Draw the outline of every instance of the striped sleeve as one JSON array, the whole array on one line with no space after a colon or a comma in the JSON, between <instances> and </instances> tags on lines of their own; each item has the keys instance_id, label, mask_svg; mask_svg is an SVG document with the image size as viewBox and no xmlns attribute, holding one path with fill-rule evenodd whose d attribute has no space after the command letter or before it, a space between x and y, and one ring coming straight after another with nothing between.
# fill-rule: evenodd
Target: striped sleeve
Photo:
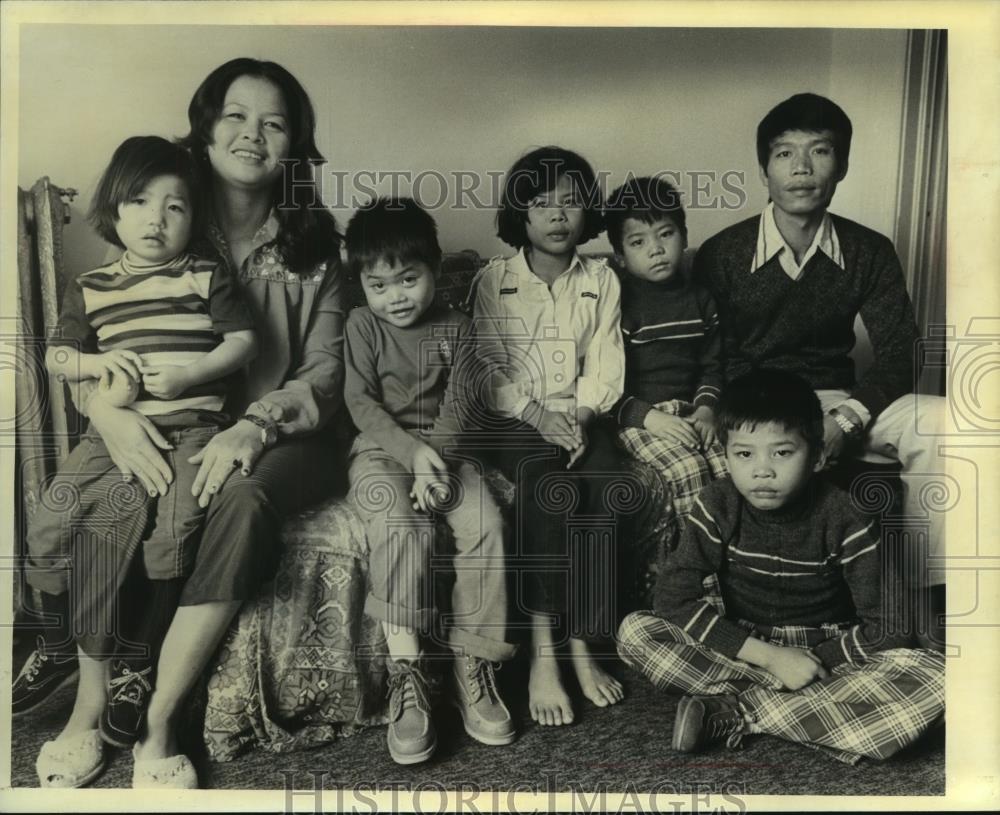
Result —
<instances>
[{"instance_id":1,"label":"striped sleeve","mask_svg":"<svg viewBox=\"0 0 1000 815\"><path fill-rule=\"evenodd\" d=\"M848 528L838 548L837 561L851 594L859 621L839 637L823 642L813 650L827 668L833 668L843 663L862 664L875 653L893 648L908 647L911 643L910 637L905 633L898 585L891 585L883 578L882 545L873 521L865 520Z\"/></svg>"},{"instance_id":2,"label":"striped sleeve","mask_svg":"<svg viewBox=\"0 0 1000 815\"><path fill-rule=\"evenodd\" d=\"M683 529L680 544L661 564L655 592L655 609L658 614L683 629L690 635L710 648L734 659L748 636L748 631L718 613L712 603L704 595L703 578L718 572L724 561L726 544L711 503L712 490L707 490L698 497Z\"/></svg>"},{"instance_id":3,"label":"striped sleeve","mask_svg":"<svg viewBox=\"0 0 1000 815\"><path fill-rule=\"evenodd\" d=\"M699 384L692 402L697 406L703 405L714 409L723 384L722 345L718 312L712 296L706 290L698 290L697 297L703 323L704 336L699 355L700 373Z\"/></svg>"}]
</instances>

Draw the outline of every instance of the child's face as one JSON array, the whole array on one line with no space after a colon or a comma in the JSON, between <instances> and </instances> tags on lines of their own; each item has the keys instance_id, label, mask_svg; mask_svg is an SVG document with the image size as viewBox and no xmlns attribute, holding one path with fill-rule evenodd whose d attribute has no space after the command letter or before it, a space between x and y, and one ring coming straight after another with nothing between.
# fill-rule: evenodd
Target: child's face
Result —
<instances>
[{"instance_id":1,"label":"child's face","mask_svg":"<svg viewBox=\"0 0 1000 815\"><path fill-rule=\"evenodd\" d=\"M397 262L391 265L382 259L375 264L364 269L361 275L362 284L368 305L377 318L399 327L408 327L414 325L432 303L435 293L435 278L433 270L425 263L418 261Z\"/></svg>"},{"instance_id":2,"label":"child's face","mask_svg":"<svg viewBox=\"0 0 1000 815\"><path fill-rule=\"evenodd\" d=\"M739 492L754 507L761 510L775 510L784 506L797 495L808 482L812 474L822 467L822 459L813 456L806 441L799 433L786 430L780 425L771 423L757 426L752 430L741 428L730 431L726 446L726 459L733 482Z\"/></svg>"},{"instance_id":3,"label":"child's face","mask_svg":"<svg viewBox=\"0 0 1000 815\"><path fill-rule=\"evenodd\" d=\"M225 182L239 187L257 189L270 186L283 171L279 160L288 157L291 143L290 126L284 98L279 88L266 79L252 76L239 76L228 88L219 117L213 128L212 143L208 148L208 156L216 175Z\"/></svg>"},{"instance_id":4,"label":"child's face","mask_svg":"<svg viewBox=\"0 0 1000 815\"><path fill-rule=\"evenodd\" d=\"M838 183L846 173L846 167L841 169L834 151L833 133L828 130L812 132L794 130L785 132L772 141L766 169L761 169L761 179L767 185L770 196L777 208L790 215L809 215L826 209L830 204Z\"/></svg>"},{"instance_id":5,"label":"child's face","mask_svg":"<svg viewBox=\"0 0 1000 815\"><path fill-rule=\"evenodd\" d=\"M119 204L116 231L121 242L132 256L147 263L161 263L169 260L181 253L187 247L192 227L192 208L188 188L184 181L175 176L166 175L153 178L144 189L129 200Z\"/></svg>"},{"instance_id":6,"label":"child's face","mask_svg":"<svg viewBox=\"0 0 1000 815\"><path fill-rule=\"evenodd\" d=\"M533 249L555 256L567 256L573 253L583 231L585 218L583 202L571 178L563 174L552 189L541 193L530 203L525 226L527 237Z\"/></svg>"},{"instance_id":7,"label":"child's face","mask_svg":"<svg viewBox=\"0 0 1000 815\"><path fill-rule=\"evenodd\" d=\"M644 280L652 282L663 282L673 277L680 269L686 242L684 236L671 218L663 218L651 224L635 218L629 217L624 220L622 235L622 254L619 259L629 273Z\"/></svg>"}]
</instances>

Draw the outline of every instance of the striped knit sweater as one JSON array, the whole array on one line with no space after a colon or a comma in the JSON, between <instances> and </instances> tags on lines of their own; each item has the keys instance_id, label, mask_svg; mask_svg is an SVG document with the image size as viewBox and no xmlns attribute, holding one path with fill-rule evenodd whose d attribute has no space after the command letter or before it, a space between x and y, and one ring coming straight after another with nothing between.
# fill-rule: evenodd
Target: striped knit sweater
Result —
<instances>
[{"instance_id":1,"label":"striped knit sweater","mask_svg":"<svg viewBox=\"0 0 1000 815\"><path fill-rule=\"evenodd\" d=\"M703 288L690 286L680 275L663 283L653 283L627 273L622 275L622 308L621 327L625 345L626 369L624 395L610 411L621 427L643 427L647 413L659 402L676 399L714 407L722 382L721 344L718 316L711 295Z\"/></svg>"},{"instance_id":2,"label":"striped knit sweater","mask_svg":"<svg viewBox=\"0 0 1000 815\"><path fill-rule=\"evenodd\" d=\"M755 366L788 370L805 378L815 389L845 389L875 417L896 398L913 390L916 323L898 258L890 239L850 220L831 214L846 268L842 269L821 252L816 253L795 282L782 269L777 255L752 274L750 270L756 247L760 216L755 216L724 230L704 243L695 259L695 279L710 289L718 306L722 328L727 380L741 375ZM859 312L869 334L875 362L858 382L849 353L855 344L854 323Z\"/></svg>"},{"instance_id":3,"label":"striped knit sweater","mask_svg":"<svg viewBox=\"0 0 1000 815\"><path fill-rule=\"evenodd\" d=\"M216 263L188 254L183 254L166 263L152 266L138 266L129 262L127 255L108 265L80 275L66 291L58 335L49 340L50 345L75 345L85 353L104 353L115 349L130 350L140 355L145 365L190 365L219 345L222 333L253 328L252 319L234 285ZM159 399L142 388L132 407L143 415L160 416L186 410L221 412L227 393L227 380L217 380L193 387L174 400Z\"/></svg>"},{"instance_id":4,"label":"striped knit sweater","mask_svg":"<svg viewBox=\"0 0 1000 815\"><path fill-rule=\"evenodd\" d=\"M756 510L743 499L729 477L717 480L702 491L683 530L679 547L662 562L655 592L655 611L712 649L734 659L749 634L736 620L767 626L794 625L817 627L824 623L854 623L842 636L827 640L814 649L828 669L845 662L858 663L874 652L909 645L909 639L889 623L883 601L890 595L882 584L881 547L871 520L860 515L852 506L848 495L820 477L814 477L802 495L789 506L770 512ZM722 617L704 595L703 578L717 574L726 614Z\"/></svg>"}]
</instances>

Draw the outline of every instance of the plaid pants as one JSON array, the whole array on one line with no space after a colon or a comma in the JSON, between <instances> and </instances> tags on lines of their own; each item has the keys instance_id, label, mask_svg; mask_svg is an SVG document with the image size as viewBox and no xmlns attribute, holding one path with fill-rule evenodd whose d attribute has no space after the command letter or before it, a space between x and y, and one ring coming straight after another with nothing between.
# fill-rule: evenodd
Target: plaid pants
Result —
<instances>
[{"instance_id":1,"label":"plaid pants","mask_svg":"<svg viewBox=\"0 0 1000 815\"><path fill-rule=\"evenodd\" d=\"M674 495L674 507L679 521L686 519L699 492L711 481L728 473L724 451L717 442L712 444L707 451L700 448L692 448L669 439L658 437L646 430L632 427L621 429L618 434L620 442L633 457L656 468L671 485ZM670 400L655 405L657 409L671 415L687 415L694 409L690 403L679 400Z\"/></svg>"},{"instance_id":2,"label":"plaid pants","mask_svg":"<svg viewBox=\"0 0 1000 815\"><path fill-rule=\"evenodd\" d=\"M700 695L735 694L745 715L751 721L749 732L769 734L821 750L846 763L855 765L862 757L885 759L912 742L944 714L944 663L942 654L922 649L895 649L877 653L861 665L841 664L827 677L796 691L783 690L780 681L766 670L719 654L692 638L683 629L650 612L637 612L627 616L619 629L619 654L626 663L647 677L658 689ZM784 646L809 648L842 631L842 626L826 625L821 627L785 626L766 629L739 621L760 639Z\"/></svg>"}]
</instances>

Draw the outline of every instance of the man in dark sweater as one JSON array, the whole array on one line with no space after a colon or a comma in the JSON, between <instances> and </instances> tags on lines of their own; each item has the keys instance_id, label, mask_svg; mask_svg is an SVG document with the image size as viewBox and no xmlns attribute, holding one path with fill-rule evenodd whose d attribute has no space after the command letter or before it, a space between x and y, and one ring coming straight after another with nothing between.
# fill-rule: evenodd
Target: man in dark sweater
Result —
<instances>
[{"instance_id":1,"label":"man in dark sweater","mask_svg":"<svg viewBox=\"0 0 1000 815\"><path fill-rule=\"evenodd\" d=\"M829 462L848 454L874 460L888 458L902 462L906 516L929 519L929 555L944 556L944 515L921 505L919 478L944 472L934 435L944 421L944 398L914 394L914 351L918 333L899 261L889 238L827 211L838 183L846 176L853 126L844 112L830 100L809 93L792 96L771 110L757 126L757 151L761 174L771 199L763 213L728 228L704 243L695 259L695 277L713 293L719 310L728 380L758 366L793 372L803 377L815 390L824 411L824 449ZM870 336L875 363L858 379L849 353L855 344L854 323L859 313ZM928 574L922 556L913 563L923 584L943 583L943 572ZM932 595L943 612L943 590Z\"/></svg>"},{"instance_id":2,"label":"man in dark sweater","mask_svg":"<svg viewBox=\"0 0 1000 815\"><path fill-rule=\"evenodd\" d=\"M713 482L698 496L678 547L661 566L655 596L655 611L630 614L619 629L619 651L623 659L662 689L705 696L684 696L678 707L671 744L676 751L696 751L724 738L732 746L746 734L765 733L828 750L838 759L854 764L862 756L883 760L914 740L944 713L944 661L938 652L913 648L883 590L880 543L872 522L855 511L848 495L816 474L823 466L823 413L810 385L793 373L759 370L730 382L718 404L717 424L731 475ZM705 595L703 581L715 575L722 600Z\"/></svg>"}]
</instances>

